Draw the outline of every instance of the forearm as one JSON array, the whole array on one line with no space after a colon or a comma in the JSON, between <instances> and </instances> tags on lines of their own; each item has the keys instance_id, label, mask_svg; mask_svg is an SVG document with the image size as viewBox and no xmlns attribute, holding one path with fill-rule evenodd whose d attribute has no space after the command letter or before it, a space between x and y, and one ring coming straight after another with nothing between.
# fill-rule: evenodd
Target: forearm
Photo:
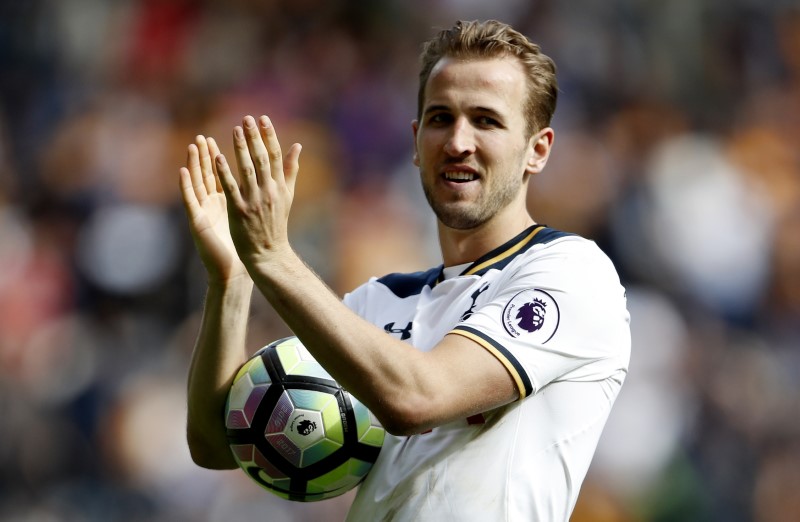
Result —
<instances>
[{"instance_id":1,"label":"forearm","mask_svg":"<svg viewBox=\"0 0 800 522\"><path fill-rule=\"evenodd\" d=\"M414 389L424 393L425 388L419 380L422 376L420 360L423 354L407 344L389 336L381 329L369 323L347 308L341 300L292 252L278 257L268 264L257 264L249 271L257 287L287 324L315 357L341 385L363 402L388 428L404 413L397 408L405 408L411 401ZM403 396L407 397L409 402L394 400Z\"/></svg>"},{"instance_id":2,"label":"forearm","mask_svg":"<svg viewBox=\"0 0 800 522\"><path fill-rule=\"evenodd\" d=\"M227 446L224 421L224 409L228 391L237 371L247 359L245 341L253 283L247 278L230 284L210 284L207 292L200 329L193 354L188 379L188 399L187 438L193 459L200 466L215 469L228 469L237 466Z\"/></svg>"}]
</instances>

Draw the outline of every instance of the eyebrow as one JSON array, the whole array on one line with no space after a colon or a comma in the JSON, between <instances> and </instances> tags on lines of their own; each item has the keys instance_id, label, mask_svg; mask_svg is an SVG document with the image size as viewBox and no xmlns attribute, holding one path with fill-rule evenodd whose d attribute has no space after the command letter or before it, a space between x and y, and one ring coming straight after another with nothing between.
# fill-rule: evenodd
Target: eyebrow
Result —
<instances>
[{"instance_id":1,"label":"eyebrow","mask_svg":"<svg viewBox=\"0 0 800 522\"><path fill-rule=\"evenodd\" d=\"M450 111L450 108L448 106L439 104L441 105L432 105L425 108L423 112L423 115L425 115L432 112L443 111Z\"/></svg>"},{"instance_id":2,"label":"eyebrow","mask_svg":"<svg viewBox=\"0 0 800 522\"><path fill-rule=\"evenodd\" d=\"M476 112L489 115L499 120L505 120L505 117L501 113L494 109L482 106L468 107L468 112ZM447 112L453 112L449 106L441 104L432 105L425 108L422 114L426 115L432 112L444 111Z\"/></svg>"},{"instance_id":3,"label":"eyebrow","mask_svg":"<svg viewBox=\"0 0 800 522\"><path fill-rule=\"evenodd\" d=\"M501 113L494 109L487 107L477 106L470 109L480 113L489 115L496 119L500 121L505 121L506 117Z\"/></svg>"}]
</instances>

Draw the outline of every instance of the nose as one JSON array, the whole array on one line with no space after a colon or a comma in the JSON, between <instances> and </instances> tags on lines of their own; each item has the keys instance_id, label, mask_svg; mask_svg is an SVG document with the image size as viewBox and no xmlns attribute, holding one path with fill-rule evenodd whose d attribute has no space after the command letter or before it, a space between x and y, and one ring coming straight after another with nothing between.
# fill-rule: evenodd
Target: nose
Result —
<instances>
[{"instance_id":1,"label":"nose","mask_svg":"<svg viewBox=\"0 0 800 522\"><path fill-rule=\"evenodd\" d=\"M461 117L456 119L450 129L450 134L445 144L444 150L449 156L459 157L468 155L475 152L475 143L473 129L469 122L466 118Z\"/></svg>"}]
</instances>

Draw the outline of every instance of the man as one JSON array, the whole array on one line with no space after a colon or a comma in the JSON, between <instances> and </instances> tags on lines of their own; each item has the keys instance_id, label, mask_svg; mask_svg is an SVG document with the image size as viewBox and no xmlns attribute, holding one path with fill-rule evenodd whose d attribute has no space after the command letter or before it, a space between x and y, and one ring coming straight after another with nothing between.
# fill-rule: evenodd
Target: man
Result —
<instances>
[{"instance_id":1,"label":"man","mask_svg":"<svg viewBox=\"0 0 800 522\"><path fill-rule=\"evenodd\" d=\"M522 35L498 21L457 23L430 41L423 50L418 117L412 124L415 154L424 192L437 218L443 265L425 272L373 278L340 301L294 253L287 238L287 221L299 168L300 144L292 145L284 157L269 118L248 116L233 130L238 179L212 139L199 138L189 149L188 167L181 169L182 192L196 245L208 271L208 296L189 378L188 438L194 461L208 468L232 468L236 466L226 443L222 414L226 393L239 366L247 359L244 341L250 295L254 284L321 364L377 416L389 433L379 458L358 493L349 515L353 521L398 520L568 520L602 429L627 372L630 342L624 291L609 259L591 241L536 224L525 206L529 179L544 169L555 135L549 125L555 106L557 89L553 62Z\"/></svg>"}]
</instances>

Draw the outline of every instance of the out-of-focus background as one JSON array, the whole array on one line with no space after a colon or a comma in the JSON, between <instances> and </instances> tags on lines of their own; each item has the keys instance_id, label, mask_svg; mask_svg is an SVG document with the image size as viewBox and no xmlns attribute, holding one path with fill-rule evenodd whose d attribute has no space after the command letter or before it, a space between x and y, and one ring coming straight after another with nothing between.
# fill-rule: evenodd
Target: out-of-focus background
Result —
<instances>
[{"instance_id":1,"label":"out-of-focus background","mask_svg":"<svg viewBox=\"0 0 800 522\"><path fill-rule=\"evenodd\" d=\"M629 378L614 410L572 520L583 522L800 520L800 95L800 4L795 0L570 1L540 0L292 0L6 0L0 3L0 519L16 521L340 521L352 495L313 505L290 504L265 493L239 471L211 472L192 465L184 442L185 380L205 286L179 203L176 174L194 134L213 135L228 153L231 129L246 114L270 114L284 144L303 142L302 170L291 225L295 247L340 295L372 275L439 265L434 226L412 166L411 122L415 112L419 42L458 19L495 18L511 23L542 45L558 64L562 92L555 120L556 146L548 169L533 182L529 201L536 220L592 238L612 257L627 286L634 344ZM249 343L254 349L288 332L264 301L256 297Z\"/></svg>"}]
</instances>

